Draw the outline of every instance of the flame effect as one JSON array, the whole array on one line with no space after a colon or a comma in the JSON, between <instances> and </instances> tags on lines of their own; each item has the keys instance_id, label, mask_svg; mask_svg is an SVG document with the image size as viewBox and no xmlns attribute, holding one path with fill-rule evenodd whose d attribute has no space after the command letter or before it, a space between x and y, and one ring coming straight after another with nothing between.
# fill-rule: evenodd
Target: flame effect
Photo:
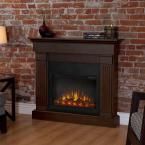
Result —
<instances>
[{"instance_id":1,"label":"flame effect","mask_svg":"<svg viewBox=\"0 0 145 145\"><path fill-rule=\"evenodd\" d=\"M77 91L73 91L69 93L67 93L59 97L55 100L55 104L57 105L68 106L76 107L91 108L89 107L93 108L95 107L95 106L93 98L90 97L83 94L85 93Z\"/></svg>"}]
</instances>

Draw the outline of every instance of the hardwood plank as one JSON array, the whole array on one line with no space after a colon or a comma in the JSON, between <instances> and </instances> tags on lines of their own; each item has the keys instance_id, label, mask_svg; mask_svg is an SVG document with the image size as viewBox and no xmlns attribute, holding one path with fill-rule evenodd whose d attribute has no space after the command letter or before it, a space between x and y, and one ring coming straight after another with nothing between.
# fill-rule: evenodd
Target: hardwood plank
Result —
<instances>
[{"instance_id":1,"label":"hardwood plank","mask_svg":"<svg viewBox=\"0 0 145 145\"><path fill-rule=\"evenodd\" d=\"M32 119L31 116L27 115L18 115L17 118L16 122L12 122L8 119L8 130L7 134L0 134L0 145L125 145L127 129L127 126L122 126L115 128L104 127L78 124L65 123L61 122L45 121Z\"/></svg>"}]
</instances>

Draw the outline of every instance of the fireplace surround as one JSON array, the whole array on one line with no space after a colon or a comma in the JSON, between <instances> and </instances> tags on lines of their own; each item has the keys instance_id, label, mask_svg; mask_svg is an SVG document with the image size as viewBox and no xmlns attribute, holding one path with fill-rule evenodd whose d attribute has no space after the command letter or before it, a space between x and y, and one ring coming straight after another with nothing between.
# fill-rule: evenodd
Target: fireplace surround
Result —
<instances>
[{"instance_id":1,"label":"fireplace surround","mask_svg":"<svg viewBox=\"0 0 145 145\"><path fill-rule=\"evenodd\" d=\"M100 125L105 126L116 127L119 123L119 117L117 114L117 97L118 75L118 57L119 47L121 40L92 40L76 39L54 38L30 38L33 43L33 48L36 54L36 109L32 113L32 118L39 119L68 122L85 124Z\"/></svg>"}]
</instances>

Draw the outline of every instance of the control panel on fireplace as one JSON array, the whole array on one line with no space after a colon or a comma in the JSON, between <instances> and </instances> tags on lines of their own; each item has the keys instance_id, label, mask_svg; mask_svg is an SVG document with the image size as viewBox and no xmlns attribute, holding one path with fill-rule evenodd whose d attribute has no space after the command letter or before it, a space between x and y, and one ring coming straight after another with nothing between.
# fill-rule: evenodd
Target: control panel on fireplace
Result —
<instances>
[{"instance_id":1,"label":"control panel on fireplace","mask_svg":"<svg viewBox=\"0 0 145 145\"><path fill-rule=\"evenodd\" d=\"M98 80L99 78L99 65L97 64L80 63L62 62L50 62L49 65L48 76L49 74L49 85L48 92L49 90L48 103L48 109L54 111L67 112L71 113L84 114L89 114L93 115L99 114L99 104L100 106L99 99L99 85L100 81Z\"/></svg>"}]
</instances>

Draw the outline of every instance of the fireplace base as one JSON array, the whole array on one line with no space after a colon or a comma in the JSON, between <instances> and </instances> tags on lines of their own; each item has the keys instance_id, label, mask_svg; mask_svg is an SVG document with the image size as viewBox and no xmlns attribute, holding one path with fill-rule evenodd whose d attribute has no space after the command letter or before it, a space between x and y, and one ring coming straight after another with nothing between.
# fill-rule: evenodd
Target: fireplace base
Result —
<instances>
[{"instance_id":1,"label":"fireplace base","mask_svg":"<svg viewBox=\"0 0 145 145\"><path fill-rule=\"evenodd\" d=\"M110 117L102 116L96 116L88 115L76 114L60 112L48 111L40 111L34 110L32 113L32 118L36 119L45 120L56 121L63 122L74 123L90 125L97 125L111 127L115 127L119 125L120 123L120 117L117 115L111 118Z\"/></svg>"}]
</instances>

